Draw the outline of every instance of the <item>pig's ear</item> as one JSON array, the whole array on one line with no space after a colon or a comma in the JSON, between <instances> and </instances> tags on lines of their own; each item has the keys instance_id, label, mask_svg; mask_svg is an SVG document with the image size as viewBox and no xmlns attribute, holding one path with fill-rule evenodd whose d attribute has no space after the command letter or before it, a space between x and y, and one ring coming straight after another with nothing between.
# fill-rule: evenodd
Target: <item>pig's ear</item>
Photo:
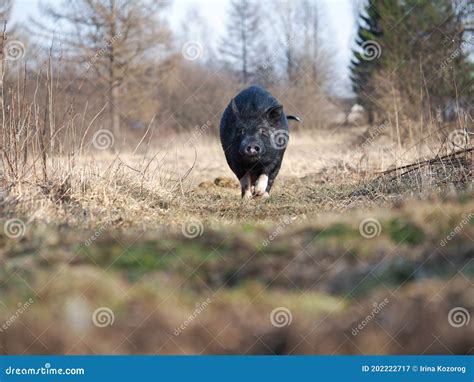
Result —
<instances>
[{"instance_id":1,"label":"pig's ear","mask_svg":"<svg viewBox=\"0 0 474 382\"><path fill-rule=\"evenodd\" d=\"M233 113L237 116L239 115L239 111L236 104L235 99L234 97L231 102L231 105Z\"/></svg>"},{"instance_id":2,"label":"pig's ear","mask_svg":"<svg viewBox=\"0 0 474 382\"><path fill-rule=\"evenodd\" d=\"M271 107L270 108L266 110L266 116L268 120L271 124L276 124L281 118L283 111L283 107L282 105L279 105Z\"/></svg>"},{"instance_id":3,"label":"pig's ear","mask_svg":"<svg viewBox=\"0 0 474 382\"><path fill-rule=\"evenodd\" d=\"M286 116L287 120L294 120L300 123L302 123L302 119L300 117L291 115L288 115Z\"/></svg>"}]
</instances>

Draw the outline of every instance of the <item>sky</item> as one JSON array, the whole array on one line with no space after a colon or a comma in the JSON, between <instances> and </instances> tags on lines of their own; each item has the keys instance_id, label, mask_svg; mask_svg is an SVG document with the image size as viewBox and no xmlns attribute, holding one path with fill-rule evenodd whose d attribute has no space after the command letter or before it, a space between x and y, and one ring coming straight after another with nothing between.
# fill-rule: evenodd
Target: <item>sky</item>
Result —
<instances>
[{"instance_id":1,"label":"sky","mask_svg":"<svg viewBox=\"0 0 474 382\"><path fill-rule=\"evenodd\" d=\"M325 24L322 34L326 45L330 50L336 64L335 70L336 76L334 90L340 95L346 95L351 92L348 66L350 61L356 27L353 12L353 0L317 0L320 7L321 17ZM191 9L196 9L206 19L216 42L223 35L225 27L225 19L228 7L228 0L174 0L169 18L172 29L178 34L185 23ZM13 21L22 21L27 22L30 17L40 18L39 6L40 0L15 0L13 12ZM62 0L41 0L53 4L60 4Z\"/></svg>"}]
</instances>

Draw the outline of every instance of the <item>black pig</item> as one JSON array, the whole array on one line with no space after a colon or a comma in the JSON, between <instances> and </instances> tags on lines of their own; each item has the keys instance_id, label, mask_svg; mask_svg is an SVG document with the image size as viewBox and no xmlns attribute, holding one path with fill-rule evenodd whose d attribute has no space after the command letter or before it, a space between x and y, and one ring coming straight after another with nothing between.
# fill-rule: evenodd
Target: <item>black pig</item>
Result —
<instances>
[{"instance_id":1,"label":"black pig","mask_svg":"<svg viewBox=\"0 0 474 382\"><path fill-rule=\"evenodd\" d=\"M250 198L254 196L261 196L267 198L280 168L289 138L287 119L300 120L293 116L286 116L283 111L283 107L270 93L258 86L251 86L241 91L229 104L224 111L220 125L220 138L225 154L227 162L240 181L242 194L242 198Z\"/></svg>"}]
</instances>

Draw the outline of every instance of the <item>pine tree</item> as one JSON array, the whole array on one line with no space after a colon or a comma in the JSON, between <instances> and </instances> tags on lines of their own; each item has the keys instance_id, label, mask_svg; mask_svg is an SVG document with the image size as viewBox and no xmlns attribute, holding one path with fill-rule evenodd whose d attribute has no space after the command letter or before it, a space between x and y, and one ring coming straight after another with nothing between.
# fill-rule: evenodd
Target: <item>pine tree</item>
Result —
<instances>
[{"instance_id":1,"label":"pine tree","mask_svg":"<svg viewBox=\"0 0 474 382\"><path fill-rule=\"evenodd\" d=\"M470 65L467 59L464 37L463 13L456 7L452 0L404 0L400 6L401 13L396 14L382 10L383 18L382 28L384 32L383 42L387 48L381 60L385 74L393 73L393 77L397 79L396 87L408 105L413 105L413 113L419 113L424 110L434 109L438 106L443 107L446 102L454 100L465 95L469 80ZM424 95L420 102L420 87ZM390 27L397 24L396 28Z\"/></svg>"},{"instance_id":2,"label":"pine tree","mask_svg":"<svg viewBox=\"0 0 474 382\"><path fill-rule=\"evenodd\" d=\"M358 49L353 52L354 57L351 61L351 78L353 86L353 90L357 96L357 102L365 108L369 117L369 124L373 119L374 104L371 94L373 90L373 85L371 79L373 74L380 63L377 56L381 53L380 51L383 34L380 24L381 18L378 4L381 3L377 0L369 0L364 12L358 17L360 18L356 41Z\"/></svg>"},{"instance_id":3,"label":"pine tree","mask_svg":"<svg viewBox=\"0 0 474 382\"><path fill-rule=\"evenodd\" d=\"M358 102L368 111L370 121L373 111L385 112L392 106L409 118L418 118L424 111L429 113L439 107L443 108L446 103L462 97L468 96L469 84L472 80L472 64L467 60L465 39L467 28L463 27L465 16L452 0L370 0L361 19L356 41L359 47L354 53L351 68L351 76L354 91L357 95ZM367 46L376 46L372 51L368 51Z\"/></svg>"}]
</instances>

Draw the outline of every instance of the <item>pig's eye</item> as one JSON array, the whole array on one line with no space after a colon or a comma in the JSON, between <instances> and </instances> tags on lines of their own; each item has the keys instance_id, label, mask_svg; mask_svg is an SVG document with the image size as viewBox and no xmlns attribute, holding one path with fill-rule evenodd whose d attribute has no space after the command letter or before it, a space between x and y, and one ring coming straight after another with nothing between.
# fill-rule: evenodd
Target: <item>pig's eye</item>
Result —
<instances>
[{"instance_id":1,"label":"pig's eye","mask_svg":"<svg viewBox=\"0 0 474 382\"><path fill-rule=\"evenodd\" d=\"M261 128L259 131L260 134L265 136L269 136L269 131L267 129Z\"/></svg>"}]
</instances>

